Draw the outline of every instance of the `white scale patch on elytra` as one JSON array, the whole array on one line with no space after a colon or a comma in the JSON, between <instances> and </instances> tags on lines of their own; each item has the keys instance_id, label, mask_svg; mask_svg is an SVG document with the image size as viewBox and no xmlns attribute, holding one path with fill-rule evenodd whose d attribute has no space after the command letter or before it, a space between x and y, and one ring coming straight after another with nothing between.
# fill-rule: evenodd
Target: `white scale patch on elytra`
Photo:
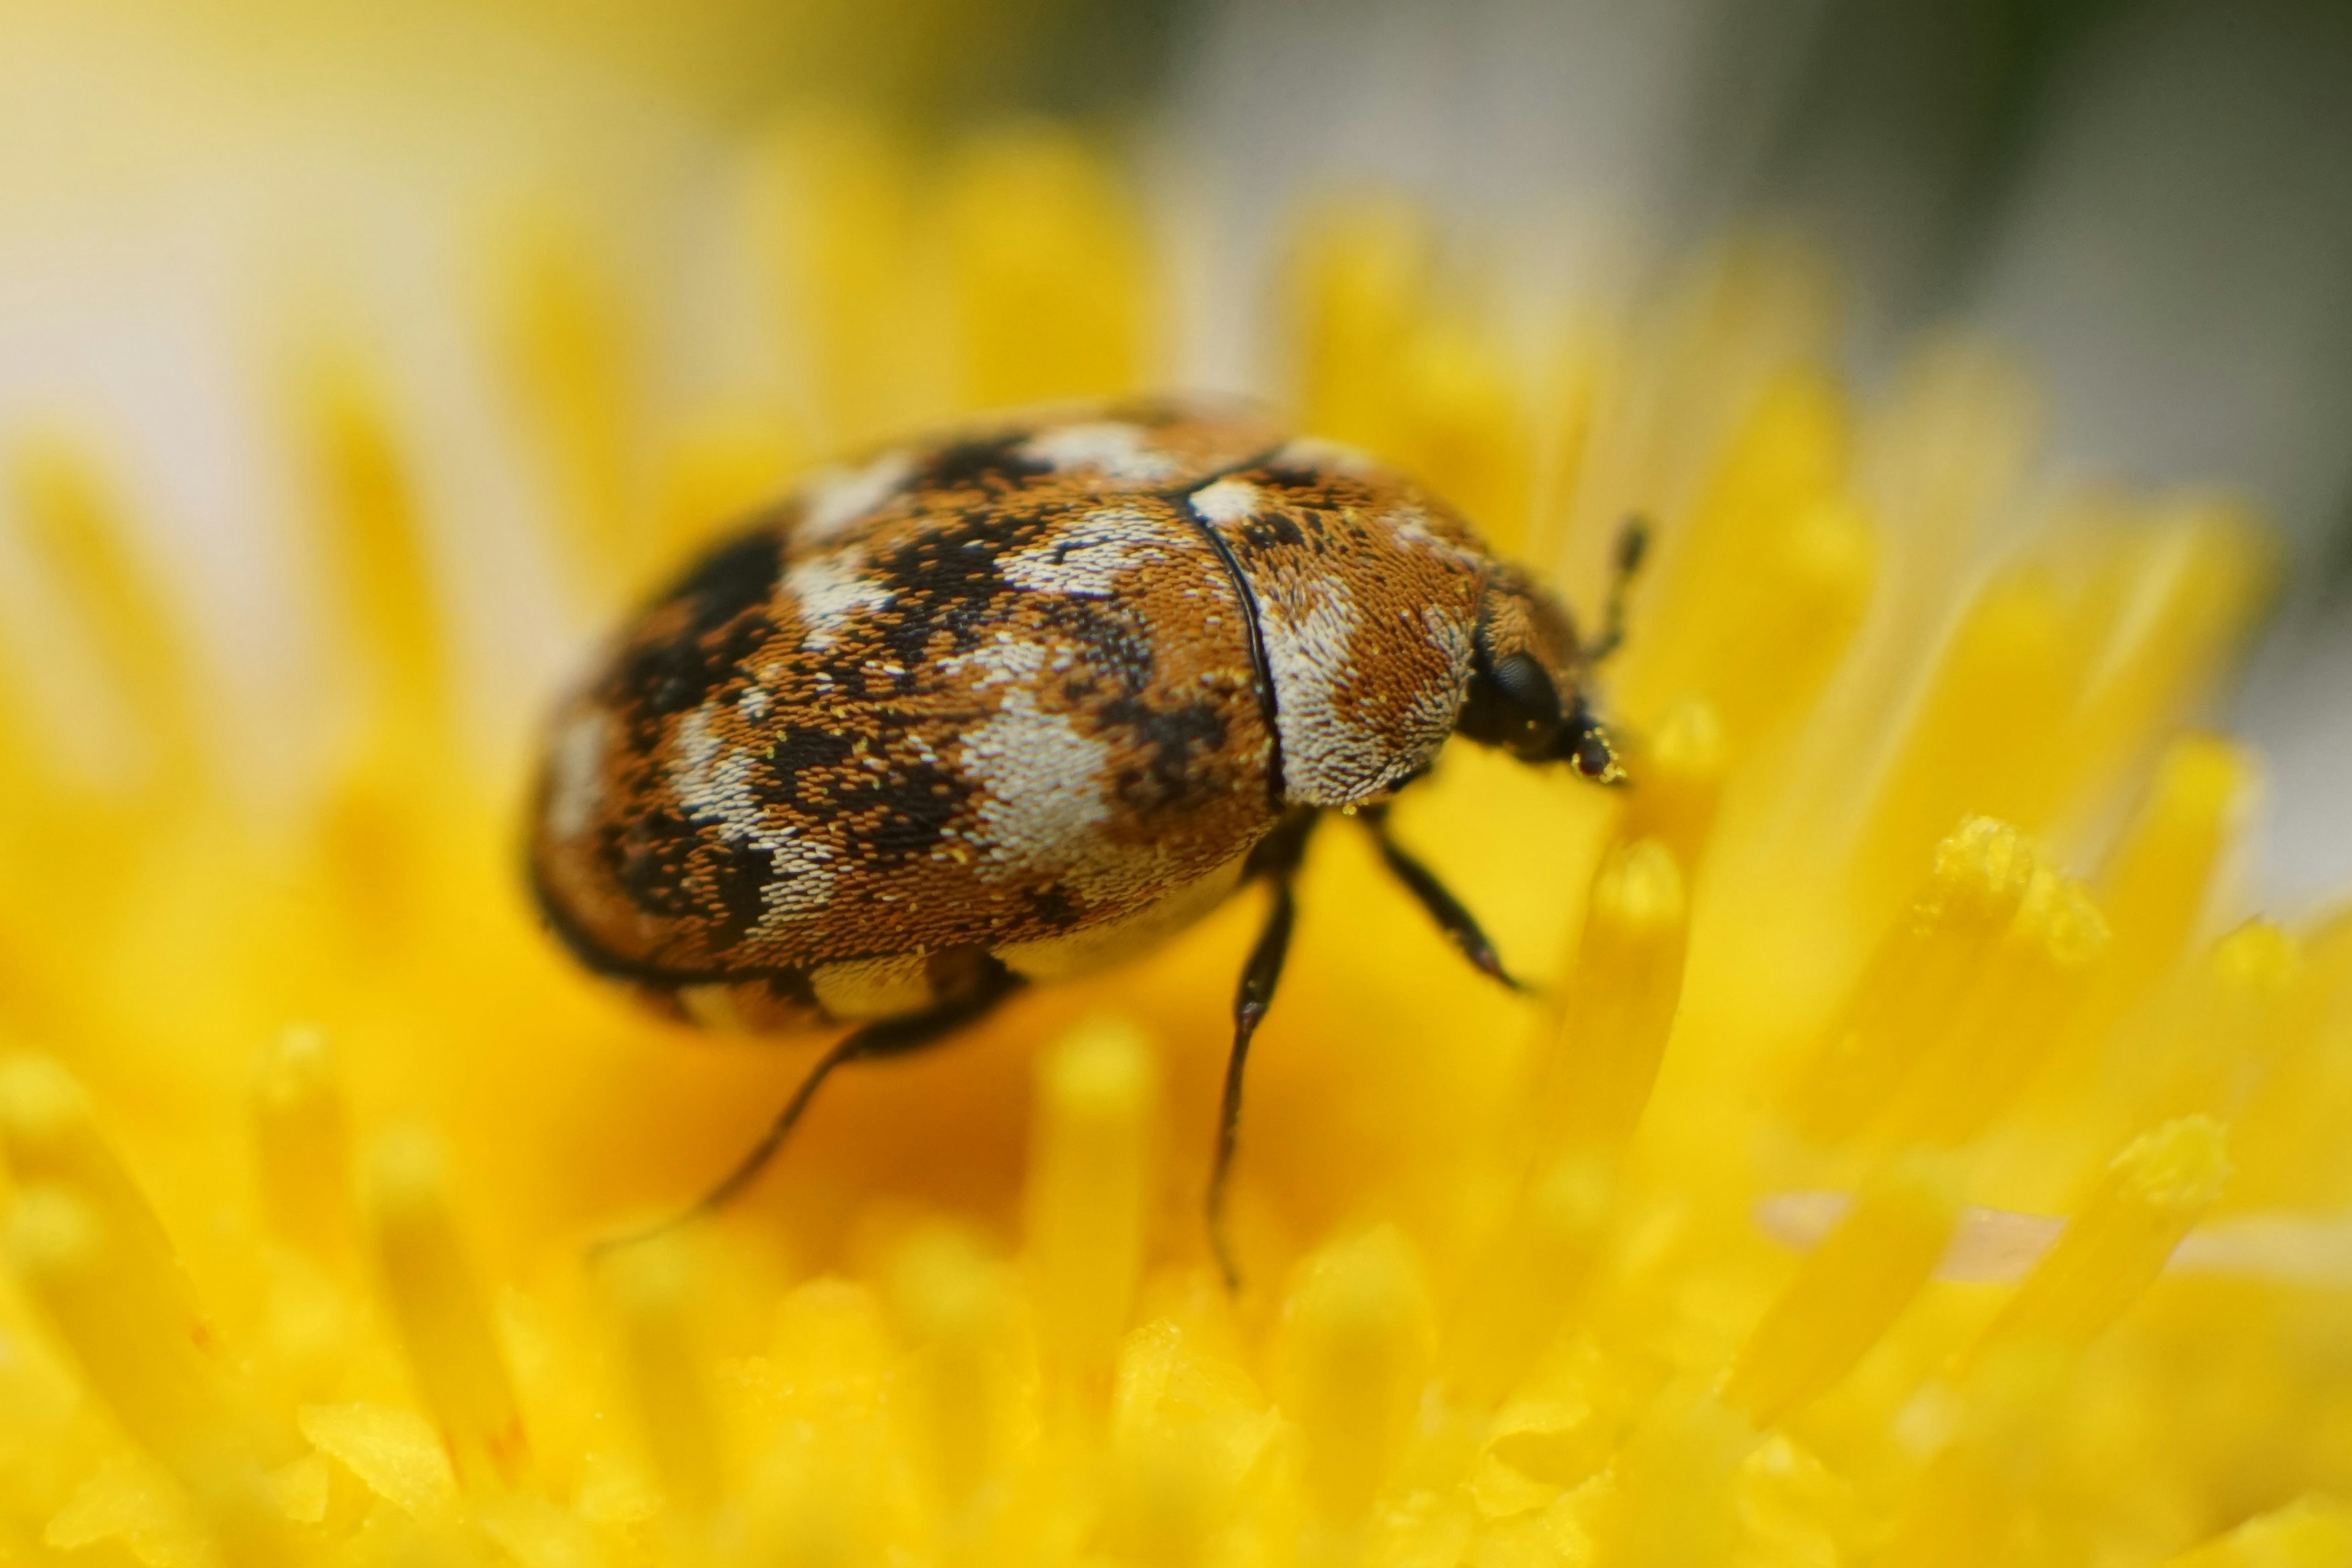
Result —
<instances>
[{"instance_id":1,"label":"white scale patch on elytra","mask_svg":"<svg viewBox=\"0 0 2352 1568\"><path fill-rule=\"evenodd\" d=\"M891 589L866 571L854 556L836 553L818 555L797 563L785 573L782 584L796 597L804 631L802 647L812 651L829 647L842 628L858 615L887 606L892 600Z\"/></svg>"},{"instance_id":2,"label":"white scale patch on elytra","mask_svg":"<svg viewBox=\"0 0 2352 1568\"><path fill-rule=\"evenodd\" d=\"M558 838L574 839L593 827L604 798L604 763L613 726L607 714L601 709L588 708L564 724L551 749L548 822Z\"/></svg>"},{"instance_id":3,"label":"white scale patch on elytra","mask_svg":"<svg viewBox=\"0 0 2352 1568\"><path fill-rule=\"evenodd\" d=\"M1446 658L1445 674L1420 685L1408 696L1401 719L1402 750L1433 755L1454 729L1474 665L1474 639L1471 626L1462 618L1434 605L1423 608L1422 619L1430 645Z\"/></svg>"},{"instance_id":4,"label":"white scale patch on elytra","mask_svg":"<svg viewBox=\"0 0 2352 1568\"><path fill-rule=\"evenodd\" d=\"M1068 716L1039 709L1033 685L1050 659L1047 647L1007 635L949 663L950 668L976 668L982 671L978 687L1002 689L994 714L963 734L955 752L959 772L981 785L984 794L977 809L985 849L975 869L992 880L1041 872L1077 871L1100 839L1097 830L1110 814L1102 784L1110 758L1108 744L1081 733Z\"/></svg>"},{"instance_id":5,"label":"white scale patch on elytra","mask_svg":"<svg viewBox=\"0 0 2352 1568\"><path fill-rule=\"evenodd\" d=\"M1066 425L1041 432L1018 447L1020 457L1058 470L1090 469L1120 482L1147 483L1171 479L1181 468L1174 457L1150 445L1146 430L1135 425L1113 420Z\"/></svg>"},{"instance_id":6,"label":"white scale patch on elytra","mask_svg":"<svg viewBox=\"0 0 2352 1568\"><path fill-rule=\"evenodd\" d=\"M1402 507L1381 515L1379 521L1401 544L1422 551L1460 565L1474 573L1483 573L1487 563L1485 557L1430 531L1427 513L1417 507Z\"/></svg>"},{"instance_id":7,"label":"white scale patch on elytra","mask_svg":"<svg viewBox=\"0 0 2352 1568\"><path fill-rule=\"evenodd\" d=\"M714 710L707 706L688 712L679 721L668 779L673 795L692 822L718 822L722 839L752 847L770 856L773 873L761 889L766 911L759 925L761 933L821 913L827 905L835 880L831 852L824 845L803 842L793 830L772 828L751 788L753 757L750 752L729 742L718 729Z\"/></svg>"},{"instance_id":8,"label":"white scale patch on elytra","mask_svg":"<svg viewBox=\"0 0 2352 1568\"><path fill-rule=\"evenodd\" d=\"M1329 472L1355 479L1378 473L1381 468L1375 459L1359 449L1323 437L1305 437L1293 438L1282 446L1268 463L1270 467Z\"/></svg>"},{"instance_id":9,"label":"white scale patch on elytra","mask_svg":"<svg viewBox=\"0 0 2352 1568\"><path fill-rule=\"evenodd\" d=\"M1119 575L1169 558L1168 542L1157 520L1129 508L1107 508L1092 511L1056 529L1048 538L1002 557L998 569L1005 580L1024 590L1078 597L1105 598L1117 593Z\"/></svg>"},{"instance_id":10,"label":"white scale patch on elytra","mask_svg":"<svg viewBox=\"0 0 2352 1568\"><path fill-rule=\"evenodd\" d=\"M1239 478L1229 478L1209 484L1191 496L1189 504L1197 516L1213 524L1221 525L1247 521L1255 516L1263 498L1257 487Z\"/></svg>"},{"instance_id":11,"label":"white scale patch on elytra","mask_svg":"<svg viewBox=\"0 0 2352 1568\"><path fill-rule=\"evenodd\" d=\"M1350 597L1338 583L1322 583L1300 602L1282 605L1261 600L1258 624L1275 689L1285 791L1291 799L1307 804L1338 805L1358 801L1377 791L1391 756L1381 737L1349 720L1340 706L1341 694L1357 680L1351 648L1358 618Z\"/></svg>"},{"instance_id":12,"label":"white scale patch on elytra","mask_svg":"<svg viewBox=\"0 0 2352 1568\"><path fill-rule=\"evenodd\" d=\"M878 507L904 486L914 471L913 458L905 451L892 451L856 468L835 467L822 470L807 482L803 510L793 531L798 540L817 541L831 537Z\"/></svg>"}]
</instances>

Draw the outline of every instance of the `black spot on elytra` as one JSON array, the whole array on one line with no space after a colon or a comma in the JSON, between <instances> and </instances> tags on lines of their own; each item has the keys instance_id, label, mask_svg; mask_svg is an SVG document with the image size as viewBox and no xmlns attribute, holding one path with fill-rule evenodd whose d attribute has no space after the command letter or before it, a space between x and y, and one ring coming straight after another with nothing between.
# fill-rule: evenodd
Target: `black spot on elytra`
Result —
<instances>
[{"instance_id":1,"label":"black spot on elytra","mask_svg":"<svg viewBox=\"0 0 2352 1568\"><path fill-rule=\"evenodd\" d=\"M703 913L713 921L709 944L721 949L740 941L766 913L765 890L776 879L772 854L751 844L707 835L694 877Z\"/></svg>"},{"instance_id":2,"label":"black spot on elytra","mask_svg":"<svg viewBox=\"0 0 2352 1568\"><path fill-rule=\"evenodd\" d=\"M1030 913L1038 923L1055 931L1068 931L1078 924L1085 911L1065 889L1057 885L1024 889L1022 895Z\"/></svg>"},{"instance_id":3,"label":"black spot on elytra","mask_svg":"<svg viewBox=\"0 0 2352 1568\"><path fill-rule=\"evenodd\" d=\"M688 601L688 633L703 634L722 626L745 611L768 602L782 573L782 542L774 531L763 529L739 537L716 548L683 574L663 596L664 602Z\"/></svg>"},{"instance_id":4,"label":"black spot on elytra","mask_svg":"<svg viewBox=\"0 0 2352 1568\"><path fill-rule=\"evenodd\" d=\"M802 814L822 809L837 782L834 774L856 746L854 734L796 727L779 733L764 757L752 768L749 789L762 806L778 806Z\"/></svg>"},{"instance_id":5,"label":"black spot on elytra","mask_svg":"<svg viewBox=\"0 0 2352 1568\"><path fill-rule=\"evenodd\" d=\"M772 531L746 534L713 551L679 579L660 603L683 606L682 623L667 635L630 650L617 673L619 708L635 715L641 732L657 726L661 718L703 705L765 641L770 628L765 619L748 614L768 604L782 571L782 542Z\"/></svg>"},{"instance_id":6,"label":"black spot on elytra","mask_svg":"<svg viewBox=\"0 0 2352 1568\"><path fill-rule=\"evenodd\" d=\"M872 564L876 577L892 586L890 609L875 617L875 625L894 661L908 669L929 659L972 647L1002 626L1002 610L1016 590L1002 574L1003 555L1034 540L1040 526L1037 519L1008 515L994 506L971 508L879 554Z\"/></svg>"},{"instance_id":7,"label":"black spot on elytra","mask_svg":"<svg viewBox=\"0 0 2352 1568\"><path fill-rule=\"evenodd\" d=\"M1226 743L1227 727L1223 714L1211 703L1188 703L1166 709L1152 708L1132 695L1111 700L1097 710L1103 724L1126 728L1147 760L1140 770L1123 770L1113 784L1120 800L1131 808L1145 813L1201 805L1203 791L1213 786L1210 779L1194 772L1199 762L1215 755Z\"/></svg>"},{"instance_id":8,"label":"black spot on elytra","mask_svg":"<svg viewBox=\"0 0 2352 1568\"><path fill-rule=\"evenodd\" d=\"M854 798L860 825L851 852L877 866L894 866L926 856L946 835L971 801L976 786L957 773L918 759L908 759L877 778L870 790L860 790Z\"/></svg>"},{"instance_id":9,"label":"black spot on elytra","mask_svg":"<svg viewBox=\"0 0 2352 1568\"><path fill-rule=\"evenodd\" d=\"M1013 486L1051 471L1050 466L1021 456L1019 449L1029 437L1024 433L992 439L961 442L940 450L924 465L917 483L923 488L970 489Z\"/></svg>"},{"instance_id":10,"label":"black spot on elytra","mask_svg":"<svg viewBox=\"0 0 2352 1568\"><path fill-rule=\"evenodd\" d=\"M666 919L685 919L697 913L688 885L690 857L700 837L682 814L665 808L624 820L598 836L597 853L613 882L637 908L648 914Z\"/></svg>"},{"instance_id":11,"label":"black spot on elytra","mask_svg":"<svg viewBox=\"0 0 2352 1568\"><path fill-rule=\"evenodd\" d=\"M1244 521L1221 525L1221 531L1244 553L1257 553L1278 549L1297 549L1307 545L1311 540L1319 541L1323 532L1317 514L1292 508L1265 507Z\"/></svg>"}]
</instances>

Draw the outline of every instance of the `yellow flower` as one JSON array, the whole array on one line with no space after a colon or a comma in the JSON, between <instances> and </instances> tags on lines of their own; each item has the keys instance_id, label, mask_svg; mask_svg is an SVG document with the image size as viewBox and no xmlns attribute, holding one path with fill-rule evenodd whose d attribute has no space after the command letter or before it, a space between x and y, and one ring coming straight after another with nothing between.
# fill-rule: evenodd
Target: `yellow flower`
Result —
<instances>
[{"instance_id":1,"label":"yellow flower","mask_svg":"<svg viewBox=\"0 0 2352 1568\"><path fill-rule=\"evenodd\" d=\"M513 785L528 739L469 737L475 694L509 683L499 652L457 646L415 415L357 350L307 361L290 421L355 710L331 780L292 809L255 813L162 570L137 544L106 464L61 441L26 447L16 467L24 542L106 678L71 709L99 738L63 760L18 647L0 735L0 1130L9 1173L0 1330L0 1560L211 1563L1920 1563L2337 1562L2352 1546L2352 1373L2339 1293L2352 1279L2352 922L2216 929L2255 760L2189 723L2264 596L2265 537L2222 501L2035 493L2026 394L1979 349L1935 344L1881 403L1859 408L1831 368L1834 289L1801 253L1759 242L1714 255L1625 319L1587 318L1535 353L1447 276L1409 211L1339 207L1306 225L1283 308L1300 422L1408 464L1592 607L1621 518L1648 513L1661 542L1610 686L1639 781L1621 794L1459 753L1399 814L1543 994L1525 1002L1468 974L1342 832L1317 847L1290 979L1260 1043L1235 1202L1244 1289L1221 1288L1197 1212L1247 900L1125 971L1025 997L950 1047L839 1080L758 1191L718 1220L589 1262L593 1239L696 1194L750 1142L809 1059L806 1045L714 1044L640 1017L572 969L534 927L518 884ZM640 317L589 245L541 213L500 230L508 288L488 334L568 527L554 547L576 595L601 616L726 516L830 447L982 403L1147 386L1166 373L1168 284L1132 197L1095 149L1050 129L999 133L932 157L856 121L802 122L748 152L733 246L774 296L782 393L651 423Z\"/></svg>"}]
</instances>

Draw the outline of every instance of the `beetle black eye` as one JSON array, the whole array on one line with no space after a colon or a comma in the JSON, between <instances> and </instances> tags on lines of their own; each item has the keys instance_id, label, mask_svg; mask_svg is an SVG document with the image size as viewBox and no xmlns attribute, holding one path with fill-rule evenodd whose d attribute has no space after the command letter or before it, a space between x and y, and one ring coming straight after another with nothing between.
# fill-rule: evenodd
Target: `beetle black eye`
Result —
<instances>
[{"instance_id":1,"label":"beetle black eye","mask_svg":"<svg viewBox=\"0 0 2352 1568\"><path fill-rule=\"evenodd\" d=\"M1558 724L1562 715L1559 695L1549 676L1534 658L1523 652L1515 652L1496 662L1491 678L1498 695L1533 730L1543 731Z\"/></svg>"}]
</instances>

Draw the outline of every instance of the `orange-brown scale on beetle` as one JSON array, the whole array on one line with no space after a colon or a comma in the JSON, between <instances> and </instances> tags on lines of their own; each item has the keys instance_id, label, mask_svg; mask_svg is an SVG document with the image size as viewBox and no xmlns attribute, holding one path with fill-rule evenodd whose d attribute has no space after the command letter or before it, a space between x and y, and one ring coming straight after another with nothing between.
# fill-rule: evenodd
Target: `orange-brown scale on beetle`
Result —
<instances>
[{"instance_id":1,"label":"orange-brown scale on beetle","mask_svg":"<svg viewBox=\"0 0 2352 1568\"><path fill-rule=\"evenodd\" d=\"M1363 456L1286 434L1253 411L1173 402L1050 411L879 454L820 476L656 598L555 722L531 837L533 880L551 923L584 962L688 1017L769 1029L861 1023L821 1060L764 1142L705 1204L716 1203L753 1176L835 1065L924 1045L978 1016L1017 985L1094 969L1180 930L1251 879L1272 888L1270 917L1242 979L1214 1194L1223 1192L1247 1044L1277 979L1293 915L1289 882L1318 813L1358 811L1402 881L1480 968L1507 980L1469 914L1388 837L1382 805L1456 734L1613 782L1614 753L1585 703L1591 660L1563 607L1435 500Z\"/></svg>"}]
</instances>

